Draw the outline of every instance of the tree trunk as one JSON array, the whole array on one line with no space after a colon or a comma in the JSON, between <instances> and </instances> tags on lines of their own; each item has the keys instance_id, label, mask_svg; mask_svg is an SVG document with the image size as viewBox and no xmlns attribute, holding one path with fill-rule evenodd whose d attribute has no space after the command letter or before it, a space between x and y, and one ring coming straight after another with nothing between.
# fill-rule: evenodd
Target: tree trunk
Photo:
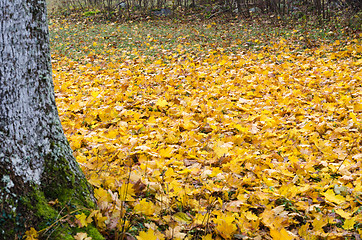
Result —
<instances>
[{"instance_id":1,"label":"tree trunk","mask_svg":"<svg viewBox=\"0 0 362 240\"><path fill-rule=\"evenodd\" d=\"M58 218L59 210L94 206L94 200L91 189L73 156L72 151L64 135L55 103L50 57L45 0L0 0L0 239L21 239L26 229L33 226L39 230L47 227ZM67 239L62 232L67 226L62 226L52 233L51 239ZM60 203L50 208L48 202L57 199Z\"/></svg>"}]
</instances>

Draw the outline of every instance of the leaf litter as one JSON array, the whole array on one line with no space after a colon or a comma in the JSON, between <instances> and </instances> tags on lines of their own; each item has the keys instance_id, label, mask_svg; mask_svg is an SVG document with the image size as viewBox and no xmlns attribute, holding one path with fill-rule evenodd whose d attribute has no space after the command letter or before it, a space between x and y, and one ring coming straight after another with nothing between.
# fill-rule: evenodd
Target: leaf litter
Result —
<instances>
[{"instance_id":1,"label":"leaf litter","mask_svg":"<svg viewBox=\"0 0 362 240\"><path fill-rule=\"evenodd\" d=\"M180 43L166 49L167 39L161 41L151 37L133 42L134 46L145 44L146 48L132 49L121 49L100 40L90 47L103 46L103 51L86 49L83 57L76 60L57 51L53 52L53 73L58 107L64 130L70 142L76 158L95 190L98 206L89 216L79 215L79 226L83 227L92 222L106 235L128 232L125 239L163 239L340 239L362 235L362 177L361 173L362 145L362 76L361 39L349 39L323 42L312 48L304 47L291 40L300 38L273 38L266 44L250 50L236 46L232 49L208 42L194 43L191 36L178 36ZM54 24L50 30L59 30L60 25ZM87 239L85 235L78 234L76 239ZM58 46L65 43L57 42L52 44ZM118 34L126 32L118 29Z\"/></svg>"}]
</instances>

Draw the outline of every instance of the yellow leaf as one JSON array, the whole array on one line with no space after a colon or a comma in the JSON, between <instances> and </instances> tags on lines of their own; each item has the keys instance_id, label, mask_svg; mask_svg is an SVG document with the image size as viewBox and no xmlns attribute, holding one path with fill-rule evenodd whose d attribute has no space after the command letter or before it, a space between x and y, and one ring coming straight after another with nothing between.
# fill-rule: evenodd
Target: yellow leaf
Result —
<instances>
[{"instance_id":1,"label":"yellow leaf","mask_svg":"<svg viewBox=\"0 0 362 240\"><path fill-rule=\"evenodd\" d=\"M350 230L354 228L355 221L355 217L353 217L349 219L346 219L343 226L342 227L347 230Z\"/></svg>"},{"instance_id":2,"label":"yellow leaf","mask_svg":"<svg viewBox=\"0 0 362 240\"><path fill-rule=\"evenodd\" d=\"M124 184L126 183L122 184L120 188L118 189L119 197L121 201L134 201L136 200L132 197L135 196L135 192L133 186L132 188L132 184Z\"/></svg>"},{"instance_id":3,"label":"yellow leaf","mask_svg":"<svg viewBox=\"0 0 362 240\"><path fill-rule=\"evenodd\" d=\"M92 91L91 94L92 97L95 98L99 95L99 91Z\"/></svg>"},{"instance_id":4,"label":"yellow leaf","mask_svg":"<svg viewBox=\"0 0 362 240\"><path fill-rule=\"evenodd\" d=\"M342 217L346 219L350 219L352 215L352 213L348 213L341 209L337 209L334 211Z\"/></svg>"},{"instance_id":5,"label":"yellow leaf","mask_svg":"<svg viewBox=\"0 0 362 240\"><path fill-rule=\"evenodd\" d=\"M111 201L111 198L108 192L102 188L99 188L94 190L94 194L96 198L99 202L105 202L107 203Z\"/></svg>"},{"instance_id":6,"label":"yellow leaf","mask_svg":"<svg viewBox=\"0 0 362 240\"><path fill-rule=\"evenodd\" d=\"M88 181L89 183L96 187L100 187L102 183L97 175L92 175L92 176Z\"/></svg>"},{"instance_id":7,"label":"yellow leaf","mask_svg":"<svg viewBox=\"0 0 362 240\"><path fill-rule=\"evenodd\" d=\"M275 217L274 212L270 209L265 209L263 213L260 215L262 219L262 221L266 226L271 228L274 227L275 221Z\"/></svg>"},{"instance_id":8,"label":"yellow leaf","mask_svg":"<svg viewBox=\"0 0 362 240\"><path fill-rule=\"evenodd\" d=\"M108 219L105 215L103 218L103 216L100 212L96 212L98 213L95 215L96 222L99 228L100 227L102 229L104 229L106 227L105 222Z\"/></svg>"},{"instance_id":9,"label":"yellow leaf","mask_svg":"<svg viewBox=\"0 0 362 240\"><path fill-rule=\"evenodd\" d=\"M74 102L74 103L70 105L68 109L74 112L75 112L79 111L81 107L79 102Z\"/></svg>"},{"instance_id":10,"label":"yellow leaf","mask_svg":"<svg viewBox=\"0 0 362 240\"><path fill-rule=\"evenodd\" d=\"M354 123L357 124L358 124L357 117L356 119L356 114L352 112L350 112L350 116Z\"/></svg>"},{"instance_id":11,"label":"yellow leaf","mask_svg":"<svg viewBox=\"0 0 362 240\"><path fill-rule=\"evenodd\" d=\"M160 107L161 109L167 106L168 104L169 103L165 100L161 98L159 98L156 103L156 106Z\"/></svg>"},{"instance_id":12,"label":"yellow leaf","mask_svg":"<svg viewBox=\"0 0 362 240\"><path fill-rule=\"evenodd\" d=\"M139 240L164 240L164 237L159 233L155 233L155 231L154 230L150 228L147 232L143 231L142 230L139 234L139 236L135 237Z\"/></svg>"},{"instance_id":13,"label":"yellow leaf","mask_svg":"<svg viewBox=\"0 0 362 240\"><path fill-rule=\"evenodd\" d=\"M313 226L315 231L322 231L322 227L323 227L328 224L328 220L326 218L320 217L318 217L314 219L312 223L312 227Z\"/></svg>"},{"instance_id":14,"label":"yellow leaf","mask_svg":"<svg viewBox=\"0 0 362 240\"><path fill-rule=\"evenodd\" d=\"M358 66L361 65L362 65L362 59L358 59L355 63L354 61L354 65Z\"/></svg>"},{"instance_id":15,"label":"yellow leaf","mask_svg":"<svg viewBox=\"0 0 362 240\"><path fill-rule=\"evenodd\" d=\"M249 211L245 213L245 217L249 220L251 220L255 221L259 219L258 216L257 216L250 211Z\"/></svg>"},{"instance_id":16,"label":"yellow leaf","mask_svg":"<svg viewBox=\"0 0 362 240\"><path fill-rule=\"evenodd\" d=\"M73 136L70 138L70 142L72 149L76 149L81 148L82 144L82 140L84 140L79 136Z\"/></svg>"},{"instance_id":17,"label":"yellow leaf","mask_svg":"<svg viewBox=\"0 0 362 240\"><path fill-rule=\"evenodd\" d=\"M222 147L220 147L218 146L214 148L214 151L217 157L218 158L219 158L227 154L228 152L228 148Z\"/></svg>"},{"instance_id":18,"label":"yellow leaf","mask_svg":"<svg viewBox=\"0 0 362 240\"><path fill-rule=\"evenodd\" d=\"M358 112L362 111L362 103L355 103L353 107L354 108L354 112ZM361 60L362 62L362 59L360 59Z\"/></svg>"},{"instance_id":19,"label":"yellow leaf","mask_svg":"<svg viewBox=\"0 0 362 240\"><path fill-rule=\"evenodd\" d=\"M337 203L335 204L340 204L345 202L345 198L343 196L339 195L335 195L334 191L331 189L328 190L323 194L325 197L327 201Z\"/></svg>"},{"instance_id":20,"label":"yellow leaf","mask_svg":"<svg viewBox=\"0 0 362 240\"><path fill-rule=\"evenodd\" d=\"M142 199L134 208L134 210L138 213L139 213L143 214L147 216L151 216L155 211L155 206L152 202L148 202L146 199Z\"/></svg>"},{"instance_id":21,"label":"yellow leaf","mask_svg":"<svg viewBox=\"0 0 362 240\"><path fill-rule=\"evenodd\" d=\"M280 231L275 229L271 229L270 232L271 237L272 235L273 240L291 240L295 238L290 234L287 232L285 228L282 228Z\"/></svg>"},{"instance_id":22,"label":"yellow leaf","mask_svg":"<svg viewBox=\"0 0 362 240\"><path fill-rule=\"evenodd\" d=\"M227 239L231 239L233 238L233 234L237 229L238 228L234 225L236 224L230 224L224 221L219 221L218 224L215 229L223 238Z\"/></svg>"},{"instance_id":23,"label":"yellow leaf","mask_svg":"<svg viewBox=\"0 0 362 240\"><path fill-rule=\"evenodd\" d=\"M193 223L197 225L202 225L204 224L206 220L206 216L200 213L198 214L196 214L193 218Z\"/></svg>"},{"instance_id":24,"label":"yellow leaf","mask_svg":"<svg viewBox=\"0 0 362 240\"><path fill-rule=\"evenodd\" d=\"M128 229L133 225L129 222L131 221L126 220L122 221L124 220L120 220L119 222L118 220L117 229L120 231L124 231L124 229Z\"/></svg>"},{"instance_id":25,"label":"yellow leaf","mask_svg":"<svg viewBox=\"0 0 362 240\"><path fill-rule=\"evenodd\" d=\"M219 158L227 154L228 154L229 150L230 149L232 148L232 144L231 142L225 143L221 141L220 141L216 143L213 149L215 153L217 158Z\"/></svg>"},{"instance_id":26,"label":"yellow leaf","mask_svg":"<svg viewBox=\"0 0 362 240\"><path fill-rule=\"evenodd\" d=\"M172 178L177 176L177 172L176 174L172 168L168 168L164 174L165 178L166 181L170 181Z\"/></svg>"},{"instance_id":27,"label":"yellow leaf","mask_svg":"<svg viewBox=\"0 0 362 240\"><path fill-rule=\"evenodd\" d=\"M182 212L179 212L173 215L173 217L174 219L182 224L188 224L192 222L192 220L187 214Z\"/></svg>"},{"instance_id":28,"label":"yellow leaf","mask_svg":"<svg viewBox=\"0 0 362 240\"><path fill-rule=\"evenodd\" d=\"M308 235L308 229L310 224L308 223L306 223L306 224L300 227L298 231L298 234L302 237L306 238Z\"/></svg>"},{"instance_id":29,"label":"yellow leaf","mask_svg":"<svg viewBox=\"0 0 362 240\"><path fill-rule=\"evenodd\" d=\"M81 214L75 215L75 216L79 221L79 227L85 227L83 226L87 227L89 222L90 224L92 221L92 219L87 218L87 216L83 213Z\"/></svg>"},{"instance_id":30,"label":"yellow leaf","mask_svg":"<svg viewBox=\"0 0 362 240\"><path fill-rule=\"evenodd\" d=\"M203 235L202 240L213 240L212 235L213 234L208 234L204 236Z\"/></svg>"},{"instance_id":31,"label":"yellow leaf","mask_svg":"<svg viewBox=\"0 0 362 240\"><path fill-rule=\"evenodd\" d=\"M25 240L37 240L38 238L38 232L33 228L31 228L31 229L25 232Z\"/></svg>"},{"instance_id":32,"label":"yellow leaf","mask_svg":"<svg viewBox=\"0 0 362 240\"><path fill-rule=\"evenodd\" d=\"M164 158L168 158L172 157L173 149L172 147L168 147L164 149L160 149L159 151L159 155Z\"/></svg>"},{"instance_id":33,"label":"yellow leaf","mask_svg":"<svg viewBox=\"0 0 362 240\"><path fill-rule=\"evenodd\" d=\"M217 231L219 235L226 239L232 239L233 237L233 235L237 229L236 224L233 223L235 219L233 216L229 215L220 215L222 216L218 216L214 221L216 225L215 230Z\"/></svg>"},{"instance_id":34,"label":"yellow leaf","mask_svg":"<svg viewBox=\"0 0 362 240\"><path fill-rule=\"evenodd\" d=\"M193 129L194 128L194 124L190 120L189 118L184 118L184 120L182 126L184 129L189 130Z\"/></svg>"}]
</instances>

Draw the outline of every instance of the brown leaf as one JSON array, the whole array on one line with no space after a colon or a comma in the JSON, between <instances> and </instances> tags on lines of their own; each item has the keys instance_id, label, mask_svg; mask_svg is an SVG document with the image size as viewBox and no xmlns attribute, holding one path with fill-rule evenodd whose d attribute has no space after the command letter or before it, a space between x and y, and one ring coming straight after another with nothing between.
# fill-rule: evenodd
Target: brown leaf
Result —
<instances>
[{"instance_id":1,"label":"brown leaf","mask_svg":"<svg viewBox=\"0 0 362 240\"><path fill-rule=\"evenodd\" d=\"M147 186L143 183L142 182L140 178L134 185L133 183L133 188L135 193L139 193L143 191L146 187Z\"/></svg>"}]
</instances>

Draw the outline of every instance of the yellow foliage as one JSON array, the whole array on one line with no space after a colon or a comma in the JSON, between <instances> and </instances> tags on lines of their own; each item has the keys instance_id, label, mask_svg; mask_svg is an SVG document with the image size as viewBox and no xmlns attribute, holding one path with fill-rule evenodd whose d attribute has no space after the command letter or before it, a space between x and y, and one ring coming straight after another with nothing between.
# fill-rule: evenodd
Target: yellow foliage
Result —
<instances>
[{"instance_id":1,"label":"yellow foliage","mask_svg":"<svg viewBox=\"0 0 362 240\"><path fill-rule=\"evenodd\" d=\"M336 195L332 189L327 190L324 194L324 195L328 201L338 204L344 203L345 202L345 198L344 197L340 195Z\"/></svg>"},{"instance_id":2,"label":"yellow foliage","mask_svg":"<svg viewBox=\"0 0 362 240\"><path fill-rule=\"evenodd\" d=\"M92 219L102 228L119 229L123 223L152 222L156 227L140 232L137 239L181 238L191 230L206 229L204 239L220 238L231 239L244 236L279 239L306 239L329 238L350 237L360 221L356 213L361 205L361 123L362 119L361 58L361 39L351 39L328 43L324 42L313 48L299 48L293 41L300 41L310 47L314 44L308 36L272 39L267 44L259 39L250 39L246 45L263 47L251 50L199 44L191 41L187 34L177 37L178 46L169 47L167 40L172 36L169 32L156 34L150 30L149 36L140 36L144 31L142 24L133 24L134 28L124 31L122 26L114 26L110 35L119 37L118 42L139 40L130 44L141 48L127 51L115 48L110 44L105 52L97 53L91 48L99 48L104 45L93 38L82 48L88 55L76 61L58 54L53 54L54 83L58 108L63 127L73 149L76 158L90 182L96 187L95 192L99 210L87 217L83 214L77 215L79 226L87 226ZM212 31L215 24L207 24L201 28L188 30L201 38L205 31ZM146 46L158 54L151 56L141 49ZM36 230L27 233L28 239L37 239ZM249 31L241 23L237 31ZM55 23L52 31L60 31L60 25ZM165 230L161 233L155 229L161 226Z\"/></svg>"},{"instance_id":3,"label":"yellow foliage","mask_svg":"<svg viewBox=\"0 0 362 240\"><path fill-rule=\"evenodd\" d=\"M226 239L232 239L233 237L233 235L237 229L235 222L234 224L235 219L233 216L227 215L222 215L219 215L214 221L216 225L215 229L218 233L221 236Z\"/></svg>"},{"instance_id":4,"label":"yellow foliage","mask_svg":"<svg viewBox=\"0 0 362 240\"><path fill-rule=\"evenodd\" d=\"M295 239L292 235L285 230L285 228L280 229L282 230L271 229L270 232L271 237L272 235L273 240L290 240Z\"/></svg>"},{"instance_id":5,"label":"yellow foliage","mask_svg":"<svg viewBox=\"0 0 362 240\"><path fill-rule=\"evenodd\" d=\"M173 215L173 219L181 223L182 224L188 224L192 222L192 220L187 214L182 212L179 212Z\"/></svg>"},{"instance_id":6,"label":"yellow foliage","mask_svg":"<svg viewBox=\"0 0 362 240\"><path fill-rule=\"evenodd\" d=\"M31 228L31 229L25 232L25 237L24 235L25 240L37 240L39 236L38 232L33 228Z\"/></svg>"},{"instance_id":7,"label":"yellow foliage","mask_svg":"<svg viewBox=\"0 0 362 240\"><path fill-rule=\"evenodd\" d=\"M152 202L148 202L146 199L142 199L139 203L135 205L134 209L136 212L137 213L146 214L144 215L151 216L155 211L155 207L153 203Z\"/></svg>"},{"instance_id":8,"label":"yellow foliage","mask_svg":"<svg viewBox=\"0 0 362 240\"><path fill-rule=\"evenodd\" d=\"M152 229L150 227L147 232L143 231L141 231L137 237L138 240L163 240L165 239L160 233L156 232Z\"/></svg>"},{"instance_id":9,"label":"yellow foliage","mask_svg":"<svg viewBox=\"0 0 362 240\"><path fill-rule=\"evenodd\" d=\"M87 227L89 223L91 223L93 220L91 218L87 218L87 216L83 213L81 214L75 215L76 218L79 222L79 227L85 227L83 226Z\"/></svg>"},{"instance_id":10,"label":"yellow foliage","mask_svg":"<svg viewBox=\"0 0 362 240\"><path fill-rule=\"evenodd\" d=\"M353 217L345 220L343 225L342 227L347 230L352 230L354 227L355 221L355 217Z\"/></svg>"}]
</instances>

